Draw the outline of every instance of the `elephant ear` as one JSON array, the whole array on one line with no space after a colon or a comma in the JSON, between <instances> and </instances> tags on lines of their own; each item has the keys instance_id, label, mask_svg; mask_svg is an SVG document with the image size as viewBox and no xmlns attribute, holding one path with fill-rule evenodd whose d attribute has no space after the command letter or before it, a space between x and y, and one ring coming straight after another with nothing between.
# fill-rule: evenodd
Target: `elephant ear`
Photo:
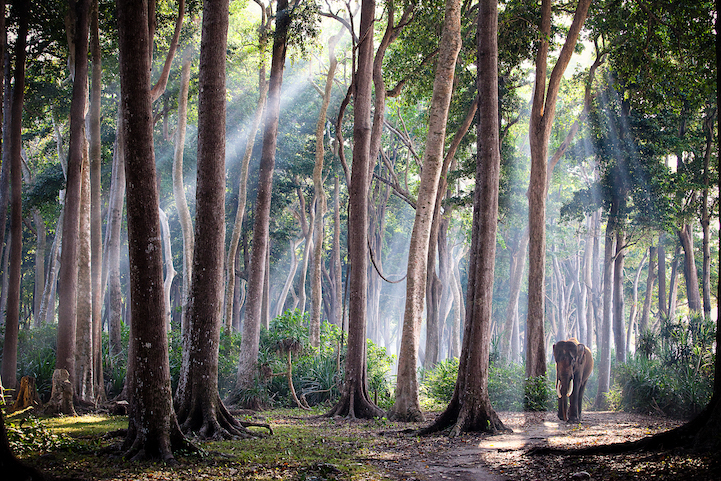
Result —
<instances>
[{"instance_id":1,"label":"elephant ear","mask_svg":"<svg viewBox=\"0 0 721 481\"><path fill-rule=\"evenodd\" d=\"M577 346L577 356L576 356L579 361L583 361L583 359L585 355L585 350L586 348L584 344L579 343Z\"/></svg>"}]
</instances>

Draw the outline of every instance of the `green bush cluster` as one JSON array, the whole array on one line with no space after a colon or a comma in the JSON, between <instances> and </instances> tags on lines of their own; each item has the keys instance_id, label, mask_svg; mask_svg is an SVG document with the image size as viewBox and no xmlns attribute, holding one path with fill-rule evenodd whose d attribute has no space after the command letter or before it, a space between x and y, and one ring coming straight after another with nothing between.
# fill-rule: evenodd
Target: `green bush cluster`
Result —
<instances>
[{"instance_id":1,"label":"green bush cluster","mask_svg":"<svg viewBox=\"0 0 721 481\"><path fill-rule=\"evenodd\" d=\"M553 387L547 376L526 380L524 366L519 363L504 364L494 358L489 367L488 390L490 399L494 409L501 411L519 411L523 409L537 411L546 411L552 402ZM421 371L421 395L427 397L434 408L443 407L451 400L454 391L458 370L459 363L458 358L444 360L438 363L431 369Z\"/></svg>"},{"instance_id":2,"label":"green bush cluster","mask_svg":"<svg viewBox=\"0 0 721 481\"><path fill-rule=\"evenodd\" d=\"M644 333L640 336L639 347L635 356L625 364L618 366L615 373L615 386L606 398L612 407L628 411L648 413L662 413L672 417L688 418L698 414L708 403L713 391L713 379L715 360L713 345L715 337L715 326L712 320L704 319L700 316L692 316L674 320L664 319L658 333Z\"/></svg>"},{"instance_id":3,"label":"green bush cluster","mask_svg":"<svg viewBox=\"0 0 721 481\"><path fill-rule=\"evenodd\" d=\"M28 453L36 453L40 454L74 447L75 442L66 436L54 432L34 416L23 417L17 421L11 418L6 420L6 429L8 441L12 452L17 455L22 455Z\"/></svg>"}]
</instances>

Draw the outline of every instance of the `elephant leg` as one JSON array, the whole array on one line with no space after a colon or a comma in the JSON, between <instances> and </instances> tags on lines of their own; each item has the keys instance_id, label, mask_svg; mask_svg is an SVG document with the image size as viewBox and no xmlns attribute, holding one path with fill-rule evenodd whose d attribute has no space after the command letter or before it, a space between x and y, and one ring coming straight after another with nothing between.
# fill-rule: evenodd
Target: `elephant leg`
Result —
<instances>
[{"instance_id":1,"label":"elephant leg","mask_svg":"<svg viewBox=\"0 0 721 481\"><path fill-rule=\"evenodd\" d=\"M579 388L578 394L577 409L577 416L579 421L580 421L582 416L581 415L582 410L583 398L585 390L586 382L583 382Z\"/></svg>"}]
</instances>

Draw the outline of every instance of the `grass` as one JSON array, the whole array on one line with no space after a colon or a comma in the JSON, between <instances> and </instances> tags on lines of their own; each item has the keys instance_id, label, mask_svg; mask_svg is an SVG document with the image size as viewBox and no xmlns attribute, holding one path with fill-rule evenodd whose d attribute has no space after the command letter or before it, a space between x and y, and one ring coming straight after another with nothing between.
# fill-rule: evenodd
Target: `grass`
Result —
<instances>
[{"instance_id":1,"label":"grass","mask_svg":"<svg viewBox=\"0 0 721 481\"><path fill-rule=\"evenodd\" d=\"M23 454L22 459L46 472L59 476L90 480L210 480L327 480L361 481L387 479L371 464L364 462L374 450L375 437L368 435L368 426L377 426L380 421L350 422L325 418L314 419L305 411L289 409L280 409L261 413L262 419L273 427L274 435L255 439L216 441L194 441L203 451L199 454L177 456L178 465L173 467L153 462L134 463L124 460L118 451L122 438L108 439L105 433L127 427L127 417L91 415L42 419L42 424L52 432L70 439L69 448L44 453L34 452ZM319 414L325 411L314 411L310 415Z\"/></svg>"}]
</instances>

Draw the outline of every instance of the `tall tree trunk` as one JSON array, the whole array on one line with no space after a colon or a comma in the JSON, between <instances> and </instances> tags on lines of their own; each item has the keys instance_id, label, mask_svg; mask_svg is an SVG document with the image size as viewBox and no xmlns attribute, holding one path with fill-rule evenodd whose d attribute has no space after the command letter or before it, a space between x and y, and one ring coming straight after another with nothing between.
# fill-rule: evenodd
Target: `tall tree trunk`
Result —
<instances>
[{"instance_id":1,"label":"tall tree trunk","mask_svg":"<svg viewBox=\"0 0 721 481\"><path fill-rule=\"evenodd\" d=\"M684 251L684 276L686 283L686 290L689 310L696 313L703 313L703 307L699 287L698 274L695 262L694 243L694 232L691 224L685 224L677 233Z\"/></svg>"},{"instance_id":2,"label":"tall tree trunk","mask_svg":"<svg viewBox=\"0 0 721 481\"><path fill-rule=\"evenodd\" d=\"M714 114L707 117L704 123L704 129L706 136L706 147L704 155L703 176L704 189L702 195L701 223L703 236L702 237L702 281L701 279L704 318L710 319L712 307L711 302L711 253L710 249L711 239L710 226L711 218L709 210L709 197L710 179L709 167L712 151L714 146L713 137L713 123L714 119L718 114L714 110Z\"/></svg>"},{"instance_id":3,"label":"tall tree trunk","mask_svg":"<svg viewBox=\"0 0 721 481\"><path fill-rule=\"evenodd\" d=\"M157 188L153 142L153 120L150 89L150 44L147 4L145 0L117 0L122 109L126 114L123 124L126 159L128 236L130 269L131 316L136 322L131 323L127 385L129 397L129 426L123 447L129 459L159 458L167 462L174 462L173 450L190 447L180 430L172 405L167 335L164 322L165 309L162 285L163 275Z\"/></svg>"},{"instance_id":4,"label":"tall tree trunk","mask_svg":"<svg viewBox=\"0 0 721 481\"><path fill-rule=\"evenodd\" d=\"M372 67L373 57L373 28L375 13L375 0L361 0L360 40L358 46L357 70L354 74L354 134L352 172L349 187L349 209L348 220L351 227L348 238L348 255L351 267L349 278L349 318L347 351L345 369L345 380L338 403L328 412L327 416L342 415L351 419L360 418L371 418L384 415L383 410L371 402L367 389L366 336L367 309L368 229L368 195L370 183L372 160L370 156Z\"/></svg>"},{"instance_id":5,"label":"tall tree trunk","mask_svg":"<svg viewBox=\"0 0 721 481\"><path fill-rule=\"evenodd\" d=\"M183 359L179 384L175 401L179 421L184 432L193 432L205 439L252 435L227 410L220 399L218 387L219 340L222 321L225 236L225 141L226 94L225 77L227 35L229 19L229 0L212 1L206 0L203 5L203 19L199 74L198 135L195 242L187 324L183 337Z\"/></svg>"},{"instance_id":6,"label":"tall tree trunk","mask_svg":"<svg viewBox=\"0 0 721 481\"><path fill-rule=\"evenodd\" d=\"M497 34L497 3L493 0L482 0L479 5L478 22L478 90L479 94L478 153L474 199L472 238L467 299L466 324L457 380L450 404L431 426L422 432L433 432L452 425L450 436L470 431L498 432L507 430L491 406L488 391L488 378L495 256L500 168L497 61L498 57Z\"/></svg>"},{"instance_id":7,"label":"tall tree trunk","mask_svg":"<svg viewBox=\"0 0 721 481\"><path fill-rule=\"evenodd\" d=\"M598 387L594 406L598 409L603 409L606 405L605 395L608 391L610 387L611 343L611 338L613 311L613 291L615 238L614 227L614 222L610 219L606 227L604 250L603 295L602 321L599 329L598 344L599 357L598 362Z\"/></svg>"},{"instance_id":8,"label":"tall tree trunk","mask_svg":"<svg viewBox=\"0 0 721 481\"><path fill-rule=\"evenodd\" d=\"M668 317L667 283L666 264L666 257L665 244L666 236L663 231L659 236L657 251L658 257L658 302L659 312L661 317L665 316Z\"/></svg>"},{"instance_id":9,"label":"tall tree trunk","mask_svg":"<svg viewBox=\"0 0 721 481\"><path fill-rule=\"evenodd\" d=\"M440 52L437 62L429 114L428 132L422 162L422 169L414 222L410 240L406 284L406 297L401 344L398 361L398 369L395 402L391 410L391 418L409 421L422 421L424 417L420 409L416 371L418 344L428 272L429 245L442 167L448 115L453 89L454 70L461 45L461 2L457 0L446 0L445 13L439 48ZM434 335L429 331L428 336Z\"/></svg>"},{"instance_id":10,"label":"tall tree trunk","mask_svg":"<svg viewBox=\"0 0 721 481\"><path fill-rule=\"evenodd\" d=\"M638 316L638 289L643 267L648 256L648 251L646 251L641 261L634 277L632 292L632 300L630 309L628 327L626 333L626 354L628 357L628 353L631 349L632 335L634 331L634 327L639 324L637 320Z\"/></svg>"},{"instance_id":11,"label":"tall tree trunk","mask_svg":"<svg viewBox=\"0 0 721 481\"><path fill-rule=\"evenodd\" d=\"M56 369L66 369L71 377L71 381L74 385L78 274L77 268L78 260L79 214L81 202L81 183L82 165L85 147L85 126L84 121L86 105L88 61L87 57L88 45L90 0L79 0L71 3L76 19L74 38L75 60L70 119L70 137L63 225L63 243L61 253L61 264L59 274L58 338L57 342Z\"/></svg>"},{"instance_id":12,"label":"tall tree trunk","mask_svg":"<svg viewBox=\"0 0 721 481\"><path fill-rule=\"evenodd\" d=\"M40 317L46 275L45 268L45 257L47 253L47 230L45 226L44 220L38 211L34 208L33 213L33 221L37 233L35 263L35 282L33 298L34 307L33 308L33 317L35 327L39 327L44 323L44 319Z\"/></svg>"},{"instance_id":13,"label":"tall tree trunk","mask_svg":"<svg viewBox=\"0 0 721 481\"><path fill-rule=\"evenodd\" d=\"M178 96L178 121L175 132L172 178L174 199L181 229L183 242L183 266L182 271L183 279L181 309L181 330L183 333L186 325L187 307L192 271L192 261L194 249L194 238L192 221L185 194L185 188L183 176L183 161L187 123L188 94L190 79L190 72L192 57L192 48L187 46L183 53L180 82L180 90Z\"/></svg>"},{"instance_id":14,"label":"tall tree trunk","mask_svg":"<svg viewBox=\"0 0 721 481\"><path fill-rule=\"evenodd\" d=\"M164 211L159 208L159 216L163 249L163 254L165 269L165 274L163 283L163 287L166 310L165 317L166 329L171 330L171 290L174 277L177 273L174 268L170 235L170 230L168 218Z\"/></svg>"},{"instance_id":15,"label":"tall tree trunk","mask_svg":"<svg viewBox=\"0 0 721 481\"><path fill-rule=\"evenodd\" d=\"M285 61L287 37L290 20L290 12L287 0L278 0L276 11L276 27L272 50L272 56L263 142L260 164L253 233L253 247L249 271L247 301L243 326L241 351L235 391L230 401L238 402L241 390L252 387L256 373L259 349L259 340L266 269L266 252L269 240L269 225L272 179L275 161L276 147L280 108L280 92Z\"/></svg>"},{"instance_id":16,"label":"tall tree trunk","mask_svg":"<svg viewBox=\"0 0 721 481\"><path fill-rule=\"evenodd\" d=\"M92 62L90 100L88 120L91 192L91 260L92 304L93 342L93 367L96 397L105 398L102 358L102 310L104 294L103 275L103 254L101 181L102 171L101 132L102 59L99 35L99 9L98 0L93 0L91 9L90 28L90 46Z\"/></svg>"},{"instance_id":17,"label":"tall tree trunk","mask_svg":"<svg viewBox=\"0 0 721 481\"><path fill-rule=\"evenodd\" d=\"M514 327L518 322L518 306L523 278L523 273L525 268L526 254L528 242L528 229L524 229L523 231L519 231L519 235L515 247L511 253L509 284L509 299L506 311L506 318L501 339L502 352L506 352L506 359L516 361L518 352L514 353L512 348Z\"/></svg>"},{"instance_id":18,"label":"tall tree trunk","mask_svg":"<svg viewBox=\"0 0 721 481\"><path fill-rule=\"evenodd\" d=\"M325 150L323 141L328 108L330 100L337 62L335 54L335 47L344 31L343 27L339 33L329 39L329 64L321 106L316 125L315 140L315 164L313 174L314 196L313 205L315 212L313 267L311 278L311 306L310 329L310 342L313 347L318 347L320 343L320 327L322 311L322 272L324 225L324 217L327 210L327 201L323 186L323 173Z\"/></svg>"},{"instance_id":19,"label":"tall tree trunk","mask_svg":"<svg viewBox=\"0 0 721 481\"><path fill-rule=\"evenodd\" d=\"M625 234L621 225L618 225L616 232L616 251L614 256L613 283L613 321L614 343L616 353L616 360L620 363L626 363L625 326L625 308L624 283L625 239Z\"/></svg>"},{"instance_id":20,"label":"tall tree trunk","mask_svg":"<svg viewBox=\"0 0 721 481\"><path fill-rule=\"evenodd\" d=\"M657 252L657 246L651 246L648 253L649 257L648 276L647 276L645 297L640 319L638 332L641 334L645 333L649 328L649 321L654 284L656 280Z\"/></svg>"},{"instance_id":21,"label":"tall tree trunk","mask_svg":"<svg viewBox=\"0 0 721 481\"><path fill-rule=\"evenodd\" d=\"M547 84L547 61L551 31L551 0L542 0L539 48L536 59L536 73L529 133L529 139L531 154L531 171L528 191L529 205L529 267L528 282L529 286L526 337L526 377L530 378L545 375L546 369L546 362L544 334L545 261L546 235L545 237L548 144L555 114L556 102L562 78L574 50L590 4L592 0L579 0L574 16L565 41Z\"/></svg>"},{"instance_id":22,"label":"tall tree trunk","mask_svg":"<svg viewBox=\"0 0 721 481\"><path fill-rule=\"evenodd\" d=\"M20 2L13 4L18 16L18 34L15 45L15 65L14 84L11 107L10 128L10 185L11 189L10 200L11 207L8 279L9 279L5 324L2 367L0 373L3 385L14 389L17 384L16 370L17 366L17 349L20 311L20 298L22 251L22 160L21 156L22 128L22 112L24 100L25 79L26 39L28 32L29 2Z\"/></svg>"},{"instance_id":23,"label":"tall tree trunk","mask_svg":"<svg viewBox=\"0 0 721 481\"><path fill-rule=\"evenodd\" d=\"M340 219L340 187L339 176L336 175L334 181L334 229L333 244L331 252L332 265L333 291L332 310L333 312L334 324L340 328L344 326L343 319L343 304L342 271L340 245L341 228Z\"/></svg>"},{"instance_id":24,"label":"tall tree trunk","mask_svg":"<svg viewBox=\"0 0 721 481\"><path fill-rule=\"evenodd\" d=\"M77 264L77 287L75 367L75 393L79 400L86 402L93 402L95 397L94 389L93 350L92 290L91 273L91 187L89 159L85 148L81 177L81 203L79 215L79 230Z\"/></svg>"},{"instance_id":25,"label":"tall tree trunk","mask_svg":"<svg viewBox=\"0 0 721 481\"><path fill-rule=\"evenodd\" d=\"M122 349L121 334L121 325L123 317L123 303L122 299L120 259L121 249L121 233L126 185L125 172L125 152L122 126L124 117L121 108L118 114L118 127L114 147L108 210L107 217L107 227L104 245L104 251L106 270L108 297L108 310L109 352L114 357L121 353Z\"/></svg>"},{"instance_id":26,"label":"tall tree trunk","mask_svg":"<svg viewBox=\"0 0 721 481\"><path fill-rule=\"evenodd\" d=\"M678 244L675 248L671 268L667 311L669 319L675 319L676 314L678 287L678 281L680 257L682 247Z\"/></svg>"}]
</instances>

